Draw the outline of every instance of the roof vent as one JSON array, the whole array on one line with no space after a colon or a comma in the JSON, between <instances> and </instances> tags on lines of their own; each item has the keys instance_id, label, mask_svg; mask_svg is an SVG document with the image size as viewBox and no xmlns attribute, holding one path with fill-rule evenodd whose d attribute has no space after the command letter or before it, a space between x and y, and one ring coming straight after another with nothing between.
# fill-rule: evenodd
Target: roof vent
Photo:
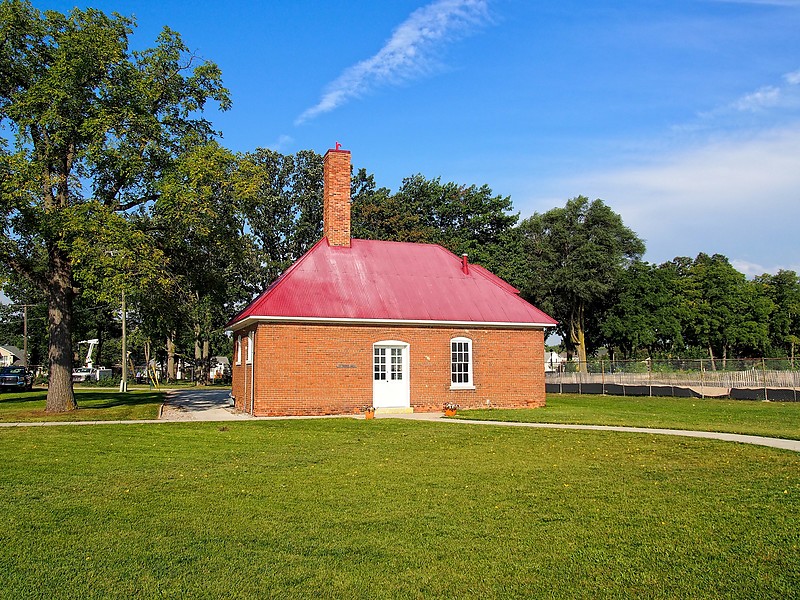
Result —
<instances>
[{"instance_id":1,"label":"roof vent","mask_svg":"<svg viewBox=\"0 0 800 600\"><path fill-rule=\"evenodd\" d=\"M468 256L465 252L465 254L462 254L462 270L465 275L469 275L469 269Z\"/></svg>"}]
</instances>

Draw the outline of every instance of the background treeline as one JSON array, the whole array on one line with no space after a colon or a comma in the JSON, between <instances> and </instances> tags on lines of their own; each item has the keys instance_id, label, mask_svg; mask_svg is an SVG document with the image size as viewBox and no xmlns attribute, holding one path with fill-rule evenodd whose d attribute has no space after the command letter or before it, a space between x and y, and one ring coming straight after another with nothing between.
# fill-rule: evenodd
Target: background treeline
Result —
<instances>
[{"instance_id":1,"label":"background treeline","mask_svg":"<svg viewBox=\"0 0 800 600\"><path fill-rule=\"evenodd\" d=\"M132 359L138 365L157 358L172 378L179 357L196 367L195 379L207 381L211 356L232 352L224 324L322 236L322 157L311 150L286 155L263 148L237 154L224 147L203 110L210 104L227 111L232 103L217 66L192 54L177 32L165 27L150 49L134 51L128 47L135 20L95 9L40 12L25 0L0 0L0 270L3 290L13 305L0 307L0 343L22 347L22 304L27 305L30 362L49 367L48 412L75 408L71 379L74 354L83 361L82 339L100 339L95 364L121 364L120 310L123 294L127 301ZM666 354L725 356L793 355L800 330L798 277L792 272L764 275L750 282L720 255L679 258L660 266L641 262L645 245L604 202L581 197L521 221L509 197L494 194L488 186L468 185L417 175L406 178L395 193L378 185L366 169L356 169L352 182L352 230L355 237L440 244L490 269L520 289L521 294L557 318L565 347L582 358L603 345L625 357Z\"/></svg>"},{"instance_id":2,"label":"background treeline","mask_svg":"<svg viewBox=\"0 0 800 600\"><path fill-rule=\"evenodd\" d=\"M415 175L405 179L395 193L376 185L373 175L357 168L352 179L352 235L357 238L436 243L489 268L521 290L523 296L557 318L564 348L584 357L603 347L619 358L656 357L792 357L800 335L800 279L790 270L749 280L723 256L701 254L694 258L680 257L660 265L643 262L644 244L603 201L577 197L564 206L520 220L509 197L495 195L488 186L464 185ZM310 150L288 155L265 149L235 155L212 141L184 154L162 184L163 196L147 216L137 216L137 227L147 232L149 246L161 261L161 283L129 290L131 345L137 363L156 357L173 371L176 357L184 357L201 366L201 380L210 356L230 354L230 339L224 333L224 324L322 236L322 156ZM75 304L75 339L100 338L97 364L119 364L121 334L119 308L116 302L98 302L93 294L81 294ZM39 304L29 309L29 345L32 363L45 363L47 348L44 304L37 292L13 277L4 288L13 303ZM17 307L3 307L2 340L21 347L22 322Z\"/></svg>"}]
</instances>

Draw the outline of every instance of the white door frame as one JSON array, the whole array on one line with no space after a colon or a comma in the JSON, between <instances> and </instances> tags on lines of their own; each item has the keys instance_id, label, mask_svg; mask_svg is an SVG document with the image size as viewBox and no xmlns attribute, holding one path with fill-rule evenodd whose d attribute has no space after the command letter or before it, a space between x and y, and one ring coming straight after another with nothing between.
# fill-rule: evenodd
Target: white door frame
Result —
<instances>
[{"instance_id":1,"label":"white door frame","mask_svg":"<svg viewBox=\"0 0 800 600\"><path fill-rule=\"evenodd\" d=\"M409 362L410 347L408 343L396 340L382 340L373 344L373 367L372 371L373 383L373 406L377 408L410 408L410 369ZM400 352L394 356L401 360L400 369L392 369L392 349ZM376 360L376 349L382 350L383 362L380 367Z\"/></svg>"}]
</instances>

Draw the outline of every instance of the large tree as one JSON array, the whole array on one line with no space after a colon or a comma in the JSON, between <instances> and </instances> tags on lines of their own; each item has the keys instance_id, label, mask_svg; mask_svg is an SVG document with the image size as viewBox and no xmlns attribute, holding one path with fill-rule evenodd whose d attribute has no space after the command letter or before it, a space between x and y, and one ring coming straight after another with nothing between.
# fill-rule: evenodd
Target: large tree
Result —
<instances>
[{"instance_id":1,"label":"large tree","mask_svg":"<svg viewBox=\"0 0 800 600\"><path fill-rule=\"evenodd\" d=\"M67 15L52 11L41 13L24 0L6 0L0 4L0 121L12 134L14 145L2 147L0 169L3 227L0 237L0 262L35 283L48 296L50 386L47 401L47 411L66 411L76 406L71 386L73 302L79 291L80 271L86 266L84 251L95 246L86 241L99 236L113 246L116 238L132 236L139 230L128 227L131 212L159 198L159 179L186 146L214 135L210 123L199 115L209 99L215 99L223 110L229 108L228 92L221 84L218 66L189 55L179 35L165 27L154 48L140 52L129 52L128 39L134 24L131 19L93 9L75 9ZM132 265L130 253L111 254L120 272ZM82 281L102 285L114 283L88 276Z\"/></svg>"},{"instance_id":2,"label":"large tree","mask_svg":"<svg viewBox=\"0 0 800 600\"><path fill-rule=\"evenodd\" d=\"M610 306L604 314L600 328L605 345L612 349L620 349L624 358L635 358L638 350L646 350L649 356L661 354L681 349L683 344L679 307L679 279L669 263L661 266L635 260L621 273L610 300Z\"/></svg>"},{"instance_id":3,"label":"large tree","mask_svg":"<svg viewBox=\"0 0 800 600\"><path fill-rule=\"evenodd\" d=\"M523 250L527 259L527 281L523 290L527 297L547 311L560 322L558 328L568 348L576 352L583 368L586 364L587 348L586 330L588 321L599 319L625 267L642 256L645 249L643 241L630 229L623 224L621 217L599 199L591 201L583 195L569 200L564 208L556 208L541 214L537 213L520 224Z\"/></svg>"},{"instance_id":4,"label":"large tree","mask_svg":"<svg viewBox=\"0 0 800 600\"><path fill-rule=\"evenodd\" d=\"M245 219L240 200L234 193L237 176L237 157L214 141L183 154L163 180L161 198L153 207L151 223L154 238L164 254L171 257L168 268L172 283L160 298L143 298L140 303L147 312L147 324L156 339L166 340L168 364L174 363L174 345L180 329L191 330L197 382L208 383L211 353L222 349L212 347L228 318L248 299L258 280L261 257L257 252L252 236L245 232Z\"/></svg>"},{"instance_id":5,"label":"large tree","mask_svg":"<svg viewBox=\"0 0 800 600\"><path fill-rule=\"evenodd\" d=\"M716 368L716 358L722 357L724 366L728 356L735 354L763 354L769 340L769 318L774 306L761 287L747 280L745 275L734 268L725 256L717 254L709 256L701 252L686 271L686 275L682 280L682 290L686 336L690 344L706 349L711 360L712 368Z\"/></svg>"},{"instance_id":6,"label":"large tree","mask_svg":"<svg viewBox=\"0 0 800 600\"><path fill-rule=\"evenodd\" d=\"M795 348L800 341L800 279L795 271L787 270L780 270L776 275L764 274L755 278L754 283L762 288L765 294L774 303L774 310L769 320L770 338L770 343L775 350L779 349L787 354L794 363Z\"/></svg>"},{"instance_id":7,"label":"large tree","mask_svg":"<svg viewBox=\"0 0 800 600\"><path fill-rule=\"evenodd\" d=\"M323 157L311 150L302 150L293 155L284 155L271 150L260 148L239 157L237 171L234 178L235 194L240 204L248 229L254 237L261 255L260 289L264 288L322 237L323 187Z\"/></svg>"},{"instance_id":8,"label":"large tree","mask_svg":"<svg viewBox=\"0 0 800 600\"><path fill-rule=\"evenodd\" d=\"M353 212L353 231L355 236L371 239L433 243L440 244L458 255L469 254L469 259L503 275L513 228L519 217L514 213L510 197L495 195L489 186L465 185L452 182L442 183L440 178L428 179L421 175L405 178L396 194L390 196L385 188L376 188L370 176L360 170L354 179Z\"/></svg>"}]
</instances>

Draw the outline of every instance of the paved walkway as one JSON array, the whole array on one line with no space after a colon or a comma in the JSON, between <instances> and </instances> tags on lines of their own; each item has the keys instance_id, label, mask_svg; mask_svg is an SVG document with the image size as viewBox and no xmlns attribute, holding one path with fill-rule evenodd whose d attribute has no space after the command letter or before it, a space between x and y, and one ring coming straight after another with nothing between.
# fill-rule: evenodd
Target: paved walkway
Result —
<instances>
[{"instance_id":1,"label":"paved walkway","mask_svg":"<svg viewBox=\"0 0 800 600\"><path fill-rule=\"evenodd\" d=\"M235 411L231 402L229 391L216 389L207 390L194 388L168 392L167 400L163 406L159 420L94 421L10 423L0 423L0 427L64 425L89 425L155 423L197 421L270 420L337 418L364 418L352 415L339 415L308 417L253 417L248 414ZM641 433L712 439L764 446L800 452L800 440L795 440L749 435L688 430L614 426L510 422L461 419L444 419L441 411L432 413L386 414L375 415L377 419L393 418L421 421L432 421L450 424L580 430L612 431L627 433Z\"/></svg>"},{"instance_id":2,"label":"paved walkway","mask_svg":"<svg viewBox=\"0 0 800 600\"><path fill-rule=\"evenodd\" d=\"M419 420L435 420L445 423L459 423L464 424L556 429L611 431L629 433L642 433L722 440L770 447L800 452L800 440L796 440L750 435L689 430L615 426L564 424L535 423L488 421L461 419L442 419L442 413L419 413L415 415L391 415L395 418L415 418Z\"/></svg>"},{"instance_id":3,"label":"paved walkway","mask_svg":"<svg viewBox=\"0 0 800 600\"><path fill-rule=\"evenodd\" d=\"M245 413L236 412L230 399L230 390L221 389L188 389L169 391L159 419L169 421L213 421L246 420L253 417Z\"/></svg>"}]
</instances>

